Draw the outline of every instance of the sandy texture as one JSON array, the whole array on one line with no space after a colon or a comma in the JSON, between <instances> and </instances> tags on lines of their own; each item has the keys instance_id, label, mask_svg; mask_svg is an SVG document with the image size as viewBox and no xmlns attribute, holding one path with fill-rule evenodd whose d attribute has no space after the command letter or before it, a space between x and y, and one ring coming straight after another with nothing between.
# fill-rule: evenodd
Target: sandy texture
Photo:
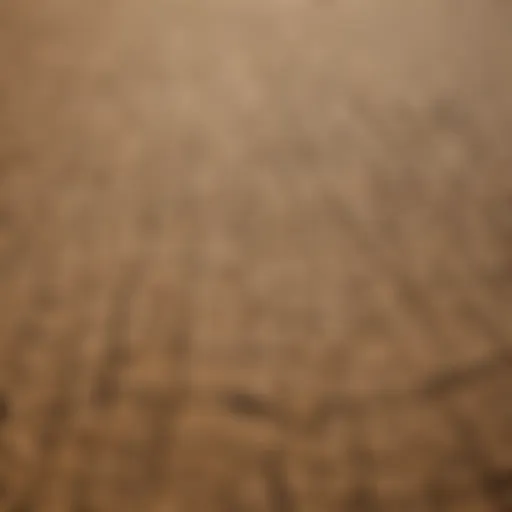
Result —
<instances>
[{"instance_id":1,"label":"sandy texture","mask_svg":"<svg viewBox=\"0 0 512 512\"><path fill-rule=\"evenodd\" d=\"M511 512L512 508L512 4L504 0L0 0L0 510L7 512L430 512Z\"/></svg>"}]
</instances>

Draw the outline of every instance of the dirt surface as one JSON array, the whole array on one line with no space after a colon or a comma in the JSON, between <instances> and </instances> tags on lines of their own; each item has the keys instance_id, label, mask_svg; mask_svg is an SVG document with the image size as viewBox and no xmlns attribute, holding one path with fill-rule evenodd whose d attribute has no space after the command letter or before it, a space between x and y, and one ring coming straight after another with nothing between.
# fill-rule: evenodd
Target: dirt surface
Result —
<instances>
[{"instance_id":1,"label":"dirt surface","mask_svg":"<svg viewBox=\"0 0 512 512\"><path fill-rule=\"evenodd\" d=\"M0 1L0 510L7 512L233 512L512 511L512 2L487 0L4 0Z\"/></svg>"}]
</instances>

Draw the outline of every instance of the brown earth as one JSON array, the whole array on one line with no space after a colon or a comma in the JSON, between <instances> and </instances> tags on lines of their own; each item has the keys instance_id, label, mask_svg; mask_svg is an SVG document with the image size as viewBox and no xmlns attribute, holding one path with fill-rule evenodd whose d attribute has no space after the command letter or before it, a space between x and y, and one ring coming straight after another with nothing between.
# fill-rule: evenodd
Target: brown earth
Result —
<instances>
[{"instance_id":1,"label":"brown earth","mask_svg":"<svg viewBox=\"0 0 512 512\"><path fill-rule=\"evenodd\" d=\"M505 0L387 0L4 0L0 1L0 510L7 512L231 512L512 511L512 3Z\"/></svg>"}]
</instances>

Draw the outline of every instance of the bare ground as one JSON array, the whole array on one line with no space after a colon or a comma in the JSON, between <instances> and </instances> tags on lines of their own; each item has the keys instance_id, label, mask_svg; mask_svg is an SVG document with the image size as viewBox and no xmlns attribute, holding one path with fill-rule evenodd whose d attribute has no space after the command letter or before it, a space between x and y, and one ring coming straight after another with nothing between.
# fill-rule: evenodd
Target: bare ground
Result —
<instances>
[{"instance_id":1,"label":"bare ground","mask_svg":"<svg viewBox=\"0 0 512 512\"><path fill-rule=\"evenodd\" d=\"M512 511L512 3L502 0L217 0L1 0L0 17L0 510L8 512L217 512Z\"/></svg>"}]
</instances>

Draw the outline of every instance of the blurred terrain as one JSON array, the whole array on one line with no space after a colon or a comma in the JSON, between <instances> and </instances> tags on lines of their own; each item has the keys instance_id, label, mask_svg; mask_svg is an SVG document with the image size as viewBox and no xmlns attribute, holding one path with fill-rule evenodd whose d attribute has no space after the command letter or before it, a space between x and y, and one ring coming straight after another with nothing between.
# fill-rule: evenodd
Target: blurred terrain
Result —
<instances>
[{"instance_id":1,"label":"blurred terrain","mask_svg":"<svg viewBox=\"0 0 512 512\"><path fill-rule=\"evenodd\" d=\"M512 3L504 0L91 0L2 0L0 7L0 512L233 512L512 511Z\"/></svg>"}]
</instances>

